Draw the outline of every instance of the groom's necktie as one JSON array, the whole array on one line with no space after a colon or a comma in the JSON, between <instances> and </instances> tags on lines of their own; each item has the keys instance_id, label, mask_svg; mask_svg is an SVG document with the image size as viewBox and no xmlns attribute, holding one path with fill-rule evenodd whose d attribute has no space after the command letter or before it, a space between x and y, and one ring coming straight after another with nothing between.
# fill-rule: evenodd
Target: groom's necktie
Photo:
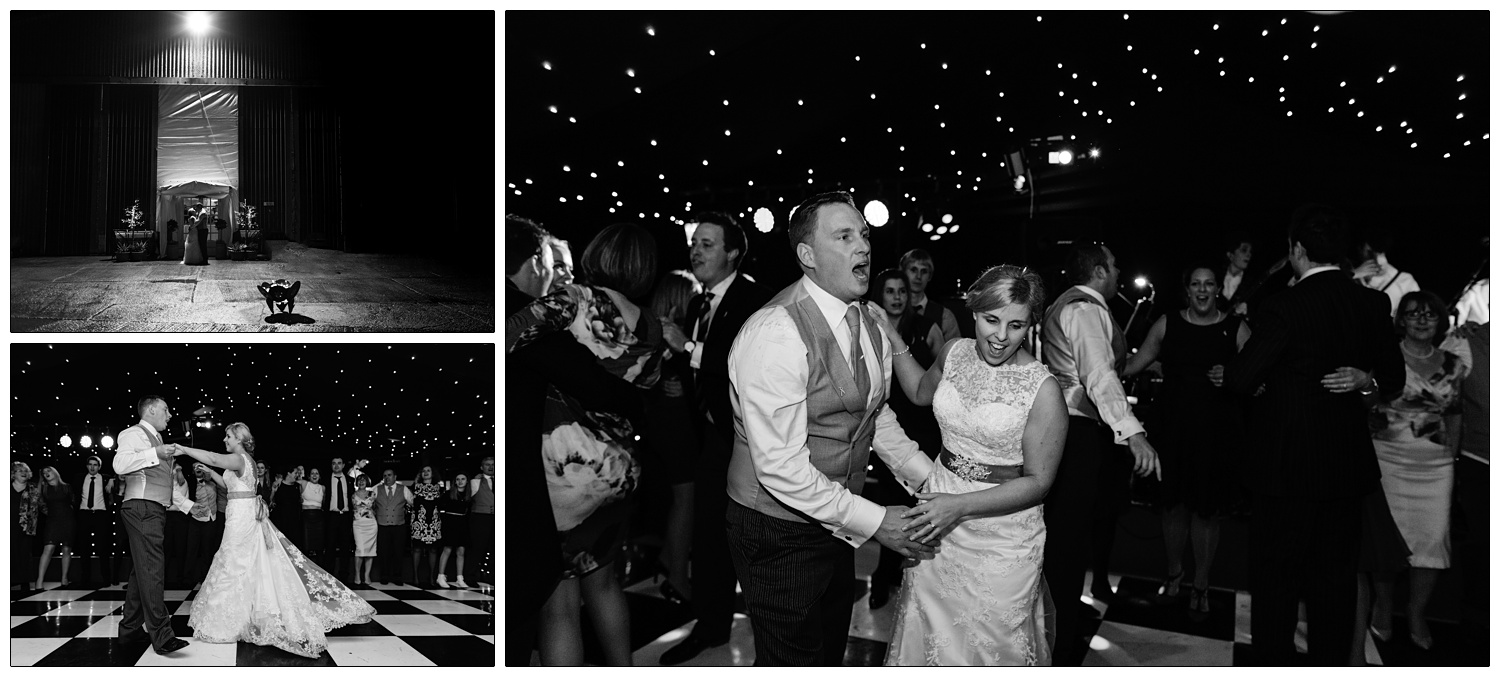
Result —
<instances>
[{"instance_id":1,"label":"groom's necktie","mask_svg":"<svg viewBox=\"0 0 1500 677\"><path fill-rule=\"evenodd\" d=\"M855 304L849 306L846 310L845 319L851 338L851 344L849 361L855 380L856 389L862 399L868 398L870 385L868 370L863 359L862 347L860 342L861 328L861 320L859 306Z\"/></svg>"}]
</instances>

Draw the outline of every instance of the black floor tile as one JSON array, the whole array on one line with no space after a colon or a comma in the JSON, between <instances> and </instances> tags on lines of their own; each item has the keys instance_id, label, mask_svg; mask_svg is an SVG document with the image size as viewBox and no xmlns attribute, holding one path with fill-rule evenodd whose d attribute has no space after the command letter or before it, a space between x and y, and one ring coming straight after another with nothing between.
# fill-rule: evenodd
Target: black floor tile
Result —
<instances>
[{"instance_id":1,"label":"black floor tile","mask_svg":"<svg viewBox=\"0 0 1500 677\"><path fill-rule=\"evenodd\" d=\"M396 599L414 599L418 600L437 599L444 599L434 594L430 591L407 587L402 588L386 589L380 589L378 590Z\"/></svg>"},{"instance_id":2,"label":"black floor tile","mask_svg":"<svg viewBox=\"0 0 1500 677\"><path fill-rule=\"evenodd\" d=\"M149 642L130 644L121 644L117 640L108 638L75 638L64 644L36 663L37 666L72 667L84 666L93 667L119 667L134 666L145 652L150 650Z\"/></svg>"},{"instance_id":3,"label":"black floor tile","mask_svg":"<svg viewBox=\"0 0 1500 677\"><path fill-rule=\"evenodd\" d=\"M266 647L238 641L236 653L236 666L276 667L331 667L336 665L326 651L317 658L309 658L291 653L272 647Z\"/></svg>"},{"instance_id":4,"label":"black floor tile","mask_svg":"<svg viewBox=\"0 0 1500 677\"><path fill-rule=\"evenodd\" d=\"M496 665L495 652L497 646L475 636L415 636L405 637L401 640L419 652L439 666L448 667L491 667Z\"/></svg>"},{"instance_id":5,"label":"black floor tile","mask_svg":"<svg viewBox=\"0 0 1500 677\"><path fill-rule=\"evenodd\" d=\"M371 620L370 622L359 624L351 624L329 631L326 635L330 637L373 636L392 636L391 632L377 621Z\"/></svg>"},{"instance_id":6,"label":"black floor tile","mask_svg":"<svg viewBox=\"0 0 1500 677\"><path fill-rule=\"evenodd\" d=\"M44 616L29 620L11 629L11 636L18 638L52 638L75 637L102 619L102 617L88 616Z\"/></svg>"},{"instance_id":7,"label":"black floor tile","mask_svg":"<svg viewBox=\"0 0 1500 677\"><path fill-rule=\"evenodd\" d=\"M484 611L489 614L494 614L496 611L496 599L482 600L448 600L448 598L436 598L449 601L453 601Z\"/></svg>"},{"instance_id":8,"label":"black floor tile","mask_svg":"<svg viewBox=\"0 0 1500 677\"><path fill-rule=\"evenodd\" d=\"M68 601L60 601L16 602L11 602L10 607L10 616L39 616L69 603Z\"/></svg>"},{"instance_id":9,"label":"black floor tile","mask_svg":"<svg viewBox=\"0 0 1500 677\"><path fill-rule=\"evenodd\" d=\"M846 648L842 665L846 667L870 667L883 665L887 649L887 643L852 636L847 639Z\"/></svg>"},{"instance_id":10,"label":"black floor tile","mask_svg":"<svg viewBox=\"0 0 1500 677\"><path fill-rule=\"evenodd\" d=\"M127 592L123 590L96 590L78 599L81 601L123 601L127 599Z\"/></svg>"},{"instance_id":11,"label":"black floor tile","mask_svg":"<svg viewBox=\"0 0 1500 677\"><path fill-rule=\"evenodd\" d=\"M1145 579L1126 577L1121 579L1116 592L1116 598L1108 607L1104 620L1131 625L1226 641L1234 641L1235 607L1235 592L1209 589L1209 616L1202 621L1194 620L1188 613L1188 587L1183 587L1184 595L1176 598L1164 598L1156 594L1160 582Z\"/></svg>"},{"instance_id":12,"label":"black floor tile","mask_svg":"<svg viewBox=\"0 0 1500 677\"><path fill-rule=\"evenodd\" d=\"M374 607L379 615L406 615L421 614L426 613L419 609L401 601L381 601L377 600L368 602Z\"/></svg>"}]
</instances>

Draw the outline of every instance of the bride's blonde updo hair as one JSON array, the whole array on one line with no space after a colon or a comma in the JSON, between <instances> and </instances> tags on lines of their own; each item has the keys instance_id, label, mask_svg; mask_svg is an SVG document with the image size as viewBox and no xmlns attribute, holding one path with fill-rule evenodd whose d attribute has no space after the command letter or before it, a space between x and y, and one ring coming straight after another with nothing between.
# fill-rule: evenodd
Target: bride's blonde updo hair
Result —
<instances>
[{"instance_id":1,"label":"bride's blonde updo hair","mask_svg":"<svg viewBox=\"0 0 1500 677\"><path fill-rule=\"evenodd\" d=\"M1013 304L1021 304L1028 308L1030 320L1033 324L1040 320L1044 312L1045 290L1041 276L1034 270L1025 267L1003 264L988 268L970 287L965 296L965 308L977 313L989 311Z\"/></svg>"},{"instance_id":2,"label":"bride's blonde updo hair","mask_svg":"<svg viewBox=\"0 0 1500 677\"><path fill-rule=\"evenodd\" d=\"M232 435L241 442L246 452L253 454L255 450L255 440L247 425L241 422L235 422L225 427L226 432Z\"/></svg>"}]
</instances>

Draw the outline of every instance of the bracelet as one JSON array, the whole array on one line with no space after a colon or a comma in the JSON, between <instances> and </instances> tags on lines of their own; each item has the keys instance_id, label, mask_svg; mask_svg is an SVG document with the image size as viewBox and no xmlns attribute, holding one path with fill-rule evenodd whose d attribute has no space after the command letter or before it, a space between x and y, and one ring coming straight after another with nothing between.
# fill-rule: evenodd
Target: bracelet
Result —
<instances>
[{"instance_id":1,"label":"bracelet","mask_svg":"<svg viewBox=\"0 0 1500 677\"><path fill-rule=\"evenodd\" d=\"M911 347L908 345L906 349L900 352L893 353L892 357L894 357L910 353Z\"/></svg>"}]
</instances>

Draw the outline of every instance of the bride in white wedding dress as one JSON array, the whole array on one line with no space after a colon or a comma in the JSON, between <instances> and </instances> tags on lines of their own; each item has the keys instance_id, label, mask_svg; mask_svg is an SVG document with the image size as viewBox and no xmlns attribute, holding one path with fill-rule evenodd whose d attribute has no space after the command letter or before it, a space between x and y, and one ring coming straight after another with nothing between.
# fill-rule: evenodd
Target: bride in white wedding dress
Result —
<instances>
[{"instance_id":1,"label":"bride in white wedding dress","mask_svg":"<svg viewBox=\"0 0 1500 677\"><path fill-rule=\"evenodd\" d=\"M376 609L308 559L267 520L267 507L256 495L254 439L245 423L233 423L226 427L225 443L228 455L178 446L175 455L188 455L201 462L223 469L228 492L223 540L199 592L192 604L188 625L194 629L193 638L208 643L231 643L242 641L276 648L315 659L327 649L326 632L345 625L371 621Z\"/></svg>"},{"instance_id":2,"label":"bride in white wedding dress","mask_svg":"<svg viewBox=\"0 0 1500 677\"><path fill-rule=\"evenodd\" d=\"M886 660L886 665L1047 665L1051 663L1050 600L1041 571L1046 533L1041 504L1055 476L1067 431L1067 410L1059 386L1046 367L1023 347L1029 329L1042 312L1044 293L1039 275L1016 266L997 266L985 272L970 288L965 305L974 312L976 339L950 340L925 374L914 359L897 359L894 368L905 392L917 405L931 404L942 432L943 448L916 506L907 511L914 540L941 539L941 548L933 559L907 563ZM893 343L893 355L902 355L906 347L887 323L881 327Z\"/></svg>"}]
</instances>

